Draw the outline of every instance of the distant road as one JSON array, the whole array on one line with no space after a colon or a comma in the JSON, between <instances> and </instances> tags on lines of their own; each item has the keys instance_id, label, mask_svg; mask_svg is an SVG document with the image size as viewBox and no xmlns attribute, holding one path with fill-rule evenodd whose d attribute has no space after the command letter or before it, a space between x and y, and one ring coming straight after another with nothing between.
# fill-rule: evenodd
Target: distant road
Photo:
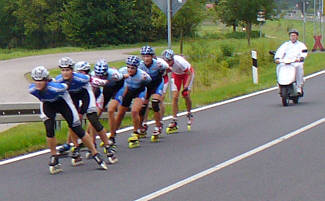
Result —
<instances>
[{"instance_id":1,"label":"distant road","mask_svg":"<svg viewBox=\"0 0 325 201\"><path fill-rule=\"evenodd\" d=\"M39 101L30 95L29 96L28 90L29 82L25 79L24 75L30 72L35 66L42 65L48 68L53 68L57 67L59 59L64 56L69 56L75 61L84 60L94 64L97 59L104 58L109 62L114 61L122 60L128 57L128 53L139 49L137 48L132 48L130 49L109 50L101 51L80 52L68 53L63 53L46 55L34 56L20 58L8 60L0 61L0 67L1 71L0 76L0 82L1 90L0 103L23 102L37 102Z\"/></svg>"}]
</instances>

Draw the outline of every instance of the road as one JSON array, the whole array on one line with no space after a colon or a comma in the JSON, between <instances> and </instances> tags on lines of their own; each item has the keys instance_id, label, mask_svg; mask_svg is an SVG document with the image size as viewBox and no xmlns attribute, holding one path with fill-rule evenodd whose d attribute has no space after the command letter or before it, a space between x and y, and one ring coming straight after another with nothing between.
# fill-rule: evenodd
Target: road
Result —
<instances>
[{"instance_id":1,"label":"road","mask_svg":"<svg viewBox=\"0 0 325 201\"><path fill-rule=\"evenodd\" d=\"M91 63L95 63L97 59L103 58L107 60L108 62L121 60L127 58L128 54L129 53L136 50L139 50L139 48L133 48L131 49L109 50L97 51L85 52L63 53L46 55L34 56L20 58L8 60L4 60L0 61L0 69L2 70L0 74L0 80L1 92L0 101L1 103L24 102L38 102L38 100L31 96L28 92L28 88L29 84L24 76L26 73L30 73L33 68L40 65L43 65L48 68L56 68L58 65L58 61L61 57L68 56L72 58L75 61L85 60Z\"/></svg>"},{"instance_id":2,"label":"road","mask_svg":"<svg viewBox=\"0 0 325 201\"><path fill-rule=\"evenodd\" d=\"M180 119L180 133L172 135L164 136L160 143L154 144L148 139L142 140L140 149L127 149L127 138L129 133L119 134L117 139L119 163L110 166L107 172L99 170L93 160L85 161L85 165L78 167L72 167L68 158L62 159L64 173L57 175L49 175L47 164L49 158L48 154L43 155L0 166L0 200L20 201L93 200L112 200L117 201L154 199L159 200L192 201L202 200L207 201L275 201L284 200L289 201L324 200L325 162L323 158L325 151L323 131L325 127L324 113L325 97L324 89L325 75L323 74L307 81L305 87L305 97L300 104L282 108L281 102L276 90L271 90L264 93L224 104L205 110L199 111L194 114L195 120L191 133L186 131L184 117ZM223 167L204 175L198 179L194 179L193 175L205 172L211 168L219 167ZM183 181L182 185L177 185L179 181Z\"/></svg>"},{"instance_id":3,"label":"road","mask_svg":"<svg viewBox=\"0 0 325 201\"><path fill-rule=\"evenodd\" d=\"M58 67L58 60L62 57L67 56L71 57L74 61L78 61L82 60L87 61L91 63L95 63L97 59L103 58L110 62L115 61L122 60L127 58L129 53L133 51L139 50L139 48L132 48L128 49L111 50L95 51L85 52L63 53L45 55L33 56L14 59L0 61L0 67L1 71L0 76L0 82L1 90L0 103L35 102L39 102L36 98L32 96L28 93L29 81L25 78L25 74L30 73L33 68L37 66L42 65L49 69ZM0 132L4 131L16 125L17 124L0 124Z\"/></svg>"}]
</instances>

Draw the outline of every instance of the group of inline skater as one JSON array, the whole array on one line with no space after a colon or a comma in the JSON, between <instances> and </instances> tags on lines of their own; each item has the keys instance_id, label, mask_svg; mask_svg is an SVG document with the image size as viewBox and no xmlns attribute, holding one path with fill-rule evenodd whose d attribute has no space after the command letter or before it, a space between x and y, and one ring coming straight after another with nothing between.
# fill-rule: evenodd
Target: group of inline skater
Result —
<instances>
[{"instance_id":1,"label":"group of inline skater","mask_svg":"<svg viewBox=\"0 0 325 201\"><path fill-rule=\"evenodd\" d=\"M115 164L118 160L116 156L116 132L119 128L126 112L130 109L134 129L128 140L129 148L139 147L139 138L146 137L148 126L146 122L150 100L154 116L155 125L151 138L151 142L158 142L163 130L162 118L164 114L164 98L170 81L172 96L172 109L173 119L166 129L167 135L178 131L177 120L179 93L184 97L187 109L188 127L192 124L193 116L191 112L192 103L190 98L190 94L194 77L194 71L192 66L184 57L174 54L173 50L167 49L162 52L162 58L157 58L154 49L149 46L143 46L140 52L143 60L136 56L129 56L126 60L126 66L118 69L109 66L107 62L103 59L98 60L91 72L91 65L85 61L80 61L76 63L69 57L64 57L59 60L60 75L55 78L50 78L48 70L43 66L37 66L32 70L31 75L33 82L29 88L30 93L39 99L41 103L40 108L41 116L45 126L48 146L51 152L49 167L51 175L62 171L59 161L59 155L71 150L72 165L76 166L83 163L80 153L79 138L88 149L87 158L93 158L102 169L107 169L107 164L96 148L96 134L100 137L106 155L109 163ZM67 122L69 129L67 142L58 151L55 135L55 117L57 113L61 114ZM98 118L101 114L107 108L110 131L109 136ZM86 132L82 127L81 120L85 113L89 123ZM171 72L171 79L169 80L168 72ZM74 148L70 147L73 142Z\"/></svg>"}]
</instances>

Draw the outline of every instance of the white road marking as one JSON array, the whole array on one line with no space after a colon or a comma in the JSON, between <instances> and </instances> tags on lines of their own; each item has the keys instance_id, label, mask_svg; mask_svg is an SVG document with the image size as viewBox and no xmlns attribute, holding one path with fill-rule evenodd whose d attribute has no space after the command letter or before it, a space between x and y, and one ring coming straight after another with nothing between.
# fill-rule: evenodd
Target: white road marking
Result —
<instances>
[{"instance_id":1,"label":"white road marking","mask_svg":"<svg viewBox=\"0 0 325 201\"><path fill-rule=\"evenodd\" d=\"M231 165L237 162L255 154L271 147L288 139L304 132L325 122L325 118L322 118L299 129L291 132L285 135L265 144L258 147L247 152L237 156L231 159L226 161L206 170L187 178L169 186L138 199L135 201L144 201L153 199L188 184L208 175L213 173L221 169Z\"/></svg>"},{"instance_id":2,"label":"white road marking","mask_svg":"<svg viewBox=\"0 0 325 201\"><path fill-rule=\"evenodd\" d=\"M212 104L198 108L192 110L193 113L205 110L237 101L255 96L272 91L277 89L279 87L273 87L271 88L249 94L241 96L231 99L213 104ZM44 154L51 152L49 151L51 150L47 149L45 150L44 150L28 154L20 156L5 160L1 161L0 162L0 166L8 164L22 160L30 158ZM305 77L305 79L309 79L320 75L325 74L325 70L310 75ZM131 125L130 127L124 128L117 131L117 133L120 133L132 130L133 128ZM179 115L177 116L183 116L187 114L187 112L182 112L177 114ZM172 119L172 116L168 116L163 118L163 120L167 120ZM150 125L154 123L154 121L151 121L146 124ZM96 139L99 139L98 135Z\"/></svg>"}]
</instances>

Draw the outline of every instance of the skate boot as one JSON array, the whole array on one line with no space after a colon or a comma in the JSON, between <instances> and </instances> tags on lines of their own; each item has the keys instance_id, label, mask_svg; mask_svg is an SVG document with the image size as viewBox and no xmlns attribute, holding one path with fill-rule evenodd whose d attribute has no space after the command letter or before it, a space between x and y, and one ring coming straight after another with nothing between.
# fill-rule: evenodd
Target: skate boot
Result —
<instances>
[{"instance_id":1,"label":"skate boot","mask_svg":"<svg viewBox=\"0 0 325 201\"><path fill-rule=\"evenodd\" d=\"M107 144L104 148L104 152L107 156L108 160L111 164L113 164L119 161L118 160L118 159L115 154L117 151L117 146L115 144L115 139L114 137L110 137L108 141L108 146Z\"/></svg>"},{"instance_id":2,"label":"skate boot","mask_svg":"<svg viewBox=\"0 0 325 201\"><path fill-rule=\"evenodd\" d=\"M64 144L60 147L62 148L58 148L60 149L58 150L60 155L67 155L69 152L71 148L70 144Z\"/></svg>"},{"instance_id":3,"label":"skate boot","mask_svg":"<svg viewBox=\"0 0 325 201\"><path fill-rule=\"evenodd\" d=\"M85 158L87 159L91 159L92 157L91 151L89 150L87 150L85 154Z\"/></svg>"},{"instance_id":4,"label":"skate boot","mask_svg":"<svg viewBox=\"0 0 325 201\"><path fill-rule=\"evenodd\" d=\"M193 121L193 117L192 113L188 113L187 116L188 120L187 125L187 130L190 131L191 131L191 126Z\"/></svg>"},{"instance_id":5,"label":"skate boot","mask_svg":"<svg viewBox=\"0 0 325 201\"><path fill-rule=\"evenodd\" d=\"M75 147L73 150L72 154L72 158L71 162L73 166L77 166L83 164L82 157L81 159L80 153L80 149L79 147Z\"/></svg>"},{"instance_id":6,"label":"skate boot","mask_svg":"<svg viewBox=\"0 0 325 201\"><path fill-rule=\"evenodd\" d=\"M135 131L134 132L131 137L128 138L128 147L131 148L135 148L140 146L139 141L139 133Z\"/></svg>"},{"instance_id":7,"label":"skate boot","mask_svg":"<svg viewBox=\"0 0 325 201\"><path fill-rule=\"evenodd\" d=\"M157 125L154 129L153 134L151 137L151 142L159 142L160 135L162 130L162 127L157 127Z\"/></svg>"},{"instance_id":8,"label":"skate boot","mask_svg":"<svg viewBox=\"0 0 325 201\"><path fill-rule=\"evenodd\" d=\"M102 158L100 154L98 153L96 153L93 157L93 158L97 163L97 164L101 166L102 169L107 170L108 168L105 162Z\"/></svg>"},{"instance_id":9,"label":"skate boot","mask_svg":"<svg viewBox=\"0 0 325 201\"><path fill-rule=\"evenodd\" d=\"M50 174L56 174L63 171L62 167L61 169L61 164L59 162L58 156L51 155L53 156L50 157L49 165L48 163L49 167Z\"/></svg>"},{"instance_id":10,"label":"skate boot","mask_svg":"<svg viewBox=\"0 0 325 201\"><path fill-rule=\"evenodd\" d=\"M147 124L143 124L143 125L139 130L139 136L137 137L142 138L146 138L147 132L148 127Z\"/></svg>"},{"instance_id":11,"label":"skate boot","mask_svg":"<svg viewBox=\"0 0 325 201\"><path fill-rule=\"evenodd\" d=\"M178 131L177 120L175 119L173 119L171 123L170 123L166 129L166 133L169 134L176 133Z\"/></svg>"},{"instance_id":12,"label":"skate boot","mask_svg":"<svg viewBox=\"0 0 325 201\"><path fill-rule=\"evenodd\" d=\"M85 158L87 159L91 159L92 157L91 151L88 149L87 151L86 149ZM94 145L95 149L97 149L97 145L95 142Z\"/></svg>"}]
</instances>

